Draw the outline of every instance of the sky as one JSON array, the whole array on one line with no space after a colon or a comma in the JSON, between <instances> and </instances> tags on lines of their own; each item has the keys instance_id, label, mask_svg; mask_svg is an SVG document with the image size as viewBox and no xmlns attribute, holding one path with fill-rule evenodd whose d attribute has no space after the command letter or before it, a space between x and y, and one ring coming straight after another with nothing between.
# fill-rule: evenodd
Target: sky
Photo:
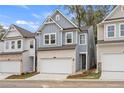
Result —
<instances>
[{"instance_id":1,"label":"sky","mask_svg":"<svg viewBox=\"0 0 124 93\"><path fill-rule=\"evenodd\" d=\"M46 17L52 13L53 13L54 10L58 9L63 12L65 10L62 7L58 6L50 5L52 6L44 5L31 5L33 6L29 5L31 6L21 5L12 6L10 5L4 5L2 6L1 4L0 9L0 24L4 25L4 28L8 28L11 24L15 24L28 30L32 32L36 32L39 26L42 24ZM66 12L65 14L67 14Z\"/></svg>"}]
</instances>

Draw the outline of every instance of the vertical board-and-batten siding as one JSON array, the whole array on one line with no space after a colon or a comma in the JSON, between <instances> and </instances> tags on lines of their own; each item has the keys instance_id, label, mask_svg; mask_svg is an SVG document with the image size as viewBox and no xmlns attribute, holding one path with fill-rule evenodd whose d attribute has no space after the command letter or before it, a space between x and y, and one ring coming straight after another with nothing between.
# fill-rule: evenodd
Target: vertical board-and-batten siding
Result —
<instances>
[{"instance_id":1,"label":"vertical board-and-batten siding","mask_svg":"<svg viewBox=\"0 0 124 93\"><path fill-rule=\"evenodd\" d=\"M52 47L57 46L61 46L61 36L60 29L56 24L52 23L50 24L45 25L41 31L41 35L40 33L39 38L37 38L39 42L39 47L50 47L54 46ZM46 33L56 33L56 44L54 45L44 45L44 34L48 34Z\"/></svg>"}]
</instances>

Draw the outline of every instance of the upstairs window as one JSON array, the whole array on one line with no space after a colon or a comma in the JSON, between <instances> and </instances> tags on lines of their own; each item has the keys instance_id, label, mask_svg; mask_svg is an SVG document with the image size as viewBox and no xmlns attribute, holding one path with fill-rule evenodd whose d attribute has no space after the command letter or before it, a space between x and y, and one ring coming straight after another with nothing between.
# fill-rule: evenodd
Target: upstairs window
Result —
<instances>
[{"instance_id":1,"label":"upstairs window","mask_svg":"<svg viewBox=\"0 0 124 93\"><path fill-rule=\"evenodd\" d=\"M21 47L21 40L17 41L17 48L20 49Z\"/></svg>"},{"instance_id":2,"label":"upstairs window","mask_svg":"<svg viewBox=\"0 0 124 93\"><path fill-rule=\"evenodd\" d=\"M45 35L45 44L49 44L49 35Z\"/></svg>"},{"instance_id":3,"label":"upstairs window","mask_svg":"<svg viewBox=\"0 0 124 93\"><path fill-rule=\"evenodd\" d=\"M120 36L124 36L124 24L120 24L120 29L119 27L120 31Z\"/></svg>"},{"instance_id":4,"label":"upstairs window","mask_svg":"<svg viewBox=\"0 0 124 93\"><path fill-rule=\"evenodd\" d=\"M73 33L71 32L66 32L66 44L72 44L73 42Z\"/></svg>"},{"instance_id":5,"label":"upstairs window","mask_svg":"<svg viewBox=\"0 0 124 93\"><path fill-rule=\"evenodd\" d=\"M11 49L15 49L15 41L12 41L11 44Z\"/></svg>"},{"instance_id":6,"label":"upstairs window","mask_svg":"<svg viewBox=\"0 0 124 93\"><path fill-rule=\"evenodd\" d=\"M107 36L108 38L116 36L115 35L115 25L109 25L111 26L107 26Z\"/></svg>"},{"instance_id":7,"label":"upstairs window","mask_svg":"<svg viewBox=\"0 0 124 93\"><path fill-rule=\"evenodd\" d=\"M54 34L49 35L51 36L51 44L55 44L55 34Z\"/></svg>"},{"instance_id":8,"label":"upstairs window","mask_svg":"<svg viewBox=\"0 0 124 93\"><path fill-rule=\"evenodd\" d=\"M85 34L81 34L79 37L79 44L81 45L86 44L86 35Z\"/></svg>"},{"instance_id":9,"label":"upstairs window","mask_svg":"<svg viewBox=\"0 0 124 93\"><path fill-rule=\"evenodd\" d=\"M9 49L9 42L6 42L6 49Z\"/></svg>"},{"instance_id":10,"label":"upstairs window","mask_svg":"<svg viewBox=\"0 0 124 93\"><path fill-rule=\"evenodd\" d=\"M45 34L44 37L45 37L44 40L46 45L49 44L50 45L51 44L55 44L56 42L56 34L54 33L48 33L50 34Z\"/></svg>"},{"instance_id":11,"label":"upstairs window","mask_svg":"<svg viewBox=\"0 0 124 93\"><path fill-rule=\"evenodd\" d=\"M30 47L31 49L34 48L34 44L33 40L31 41L30 42Z\"/></svg>"},{"instance_id":12,"label":"upstairs window","mask_svg":"<svg viewBox=\"0 0 124 93\"><path fill-rule=\"evenodd\" d=\"M56 21L59 21L60 19L60 15L56 15Z\"/></svg>"}]
</instances>

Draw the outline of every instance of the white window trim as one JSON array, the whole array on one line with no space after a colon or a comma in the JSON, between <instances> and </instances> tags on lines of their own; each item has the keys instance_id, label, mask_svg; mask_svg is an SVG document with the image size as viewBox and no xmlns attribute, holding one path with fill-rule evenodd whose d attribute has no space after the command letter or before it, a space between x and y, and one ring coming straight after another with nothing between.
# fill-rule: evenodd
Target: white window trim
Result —
<instances>
[{"instance_id":1,"label":"white window trim","mask_svg":"<svg viewBox=\"0 0 124 93\"><path fill-rule=\"evenodd\" d=\"M86 45L87 43L87 37L86 33L82 33L84 34L80 34L79 37L79 45ZM85 43L83 44L80 43L80 37L81 35L85 35Z\"/></svg>"},{"instance_id":2,"label":"white window trim","mask_svg":"<svg viewBox=\"0 0 124 93\"><path fill-rule=\"evenodd\" d=\"M43 35L43 44L46 45L56 45L56 41L57 43L56 38L56 33L47 33ZM54 34L55 36L55 44L51 44L51 34ZM49 44L45 44L45 35L49 35Z\"/></svg>"},{"instance_id":3,"label":"white window trim","mask_svg":"<svg viewBox=\"0 0 124 93\"><path fill-rule=\"evenodd\" d=\"M123 24L124 26L124 23L119 23L119 37L124 37L124 36L121 36L121 25Z\"/></svg>"},{"instance_id":4,"label":"white window trim","mask_svg":"<svg viewBox=\"0 0 124 93\"><path fill-rule=\"evenodd\" d=\"M22 47L22 40L17 40L16 43L16 49L17 49L21 49ZM18 41L21 41L21 47L19 48L18 47Z\"/></svg>"},{"instance_id":5,"label":"white window trim","mask_svg":"<svg viewBox=\"0 0 124 93\"><path fill-rule=\"evenodd\" d=\"M11 44L11 51L12 50L16 49L16 41L14 40L12 40L10 44ZM13 44L11 43L14 42L14 48L12 48Z\"/></svg>"},{"instance_id":6,"label":"white window trim","mask_svg":"<svg viewBox=\"0 0 124 93\"><path fill-rule=\"evenodd\" d=\"M73 32L66 32L65 37L65 44L73 44ZM67 43L67 34L71 34L72 38L72 42L71 43Z\"/></svg>"},{"instance_id":7,"label":"white window trim","mask_svg":"<svg viewBox=\"0 0 124 93\"><path fill-rule=\"evenodd\" d=\"M60 15L58 13L55 17L57 22L58 21L60 20Z\"/></svg>"},{"instance_id":8,"label":"white window trim","mask_svg":"<svg viewBox=\"0 0 124 93\"><path fill-rule=\"evenodd\" d=\"M105 37L108 38L115 38L116 36L116 24L109 24L105 26ZM114 36L112 37L108 37L108 26L114 26L114 30L115 28L114 32Z\"/></svg>"}]
</instances>

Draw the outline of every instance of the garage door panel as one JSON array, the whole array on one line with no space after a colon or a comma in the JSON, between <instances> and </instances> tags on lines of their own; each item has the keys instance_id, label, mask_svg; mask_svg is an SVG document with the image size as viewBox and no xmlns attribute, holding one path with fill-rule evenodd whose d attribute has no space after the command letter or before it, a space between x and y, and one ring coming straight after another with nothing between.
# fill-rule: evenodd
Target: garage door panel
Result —
<instances>
[{"instance_id":1,"label":"garage door panel","mask_svg":"<svg viewBox=\"0 0 124 93\"><path fill-rule=\"evenodd\" d=\"M59 59L55 58L57 59L41 59L40 66L40 71L43 73L72 73L72 59L68 59L64 58L63 59Z\"/></svg>"},{"instance_id":2,"label":"garage door panel","mask_svg":"<svg viewBox=\"0 0 124 93\"><path fill-rule=\"evenodd\" d=\"M111 72L103 71L101 77L101 79L112 80L124 80L124 72Z\"/></svg>"},{"instance_id":3,"label":"garage door panel","mask_svg":"<svg viewBox=\"0 0 124 93\"><path fill-rule=\"evenodd\" d=\"M113 53L109 54L103 54L102 57L102 72L101 79L106 79L104 80L108 79L112 79L114 80L117 79L115 80L119 79L123 79L124 81L124 54L119 53L121 54L117 53L119 54L115 53L111 54Z\"/></svg>"},{"instance_id":4,"label":"garage door panel","mask_svg":"<svg viewBox=\"0 0 124 93\"><path fill-rule=\"evenodd\" d=\"M102 60L103 58L102 63L102 70L109 71L124 71L124 54L107 54L103 55L103 56Z\"/></svg>"},{"instance_id":5,"label":"garage door panel","mask_svg":"<svg viewBox=\"0 0 124 93\"><path fill-rule=\"evenodd\" d=\"M6 61L2 61L1 63L0 61L0 72L3 73L20 73L20 62L15 62L11 61L13 62L9 61L10 62Z\"/></svg>"}]
</instances>

